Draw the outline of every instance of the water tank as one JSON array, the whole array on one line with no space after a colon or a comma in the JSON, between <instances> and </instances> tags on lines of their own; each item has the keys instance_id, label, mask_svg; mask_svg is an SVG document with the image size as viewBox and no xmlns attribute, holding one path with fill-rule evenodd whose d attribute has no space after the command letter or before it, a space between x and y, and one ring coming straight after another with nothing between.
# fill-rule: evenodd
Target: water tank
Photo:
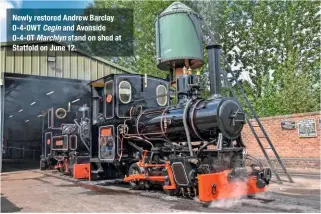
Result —
<instances>
[{"instance_id":1,"label":"water tank","mask_svg":"<svg viewBox=\"0 0 321 214\"><path fill-rule=\"evenodd\" d=\"M202 37L197 30L197 24L199 26L200 16L187 6L179 2L174 2L158 16L155 23L156 31L156 47L157 67L162 70L170 70L175 63L175 68L179 68L185 66L185 61L187 59L191 68L198 68L202 66L204 59L202 41Z\"/></svg>"}]
</instances>

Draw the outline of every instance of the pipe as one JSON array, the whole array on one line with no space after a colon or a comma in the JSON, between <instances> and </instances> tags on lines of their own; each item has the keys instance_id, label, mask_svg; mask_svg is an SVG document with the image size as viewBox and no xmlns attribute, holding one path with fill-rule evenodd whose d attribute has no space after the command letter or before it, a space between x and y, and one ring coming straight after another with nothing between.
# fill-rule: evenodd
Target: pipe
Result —
<instances>
[{"instance_id":1,"label":"pipe","mask_svg":"<svg viewBox=\"0 0 321 214\"><path fill-rule=\"evenodd\" d=\"M128 137L124 135L123 137L127 139L130 139L135 138L136 140L140 140L141 141L149 144L149 146L150 144L153 149L154 147L154 145L149 141L140 137L136 136L134 136Z\"/></svg>"},{"instance_id":2,"label":"pipe","mask_svg":"<svg viewBox=\"0 0 321 214\"><path fill-rule=\"evenodd\" d=\"M192 101L192 99L189 99L186 104L184 109L183 116L183 122L186 135L188 146L190 154L190 156L193 156L193 149L192 147L190 134L188 125L187 124L187 114L189 107L189 106Z\"/></svg>"},{"instance_id":3,"label":"pipe","mask_svg":"<svg viewBox=\"0 0 321 214\"><path fill-rule=\"evenodd\" d=\"M99 105L99 97L98 93L95 88L92 88L93 105L92 118L93 124L96 124L98 121Z\"/></svg>"},{"instance_id":4,"label":"pipe","mask_svg":"<svg viewBox=\"0 0 321 214\"><path fill-rule=\"evenodd\" d=\"M136 145L130 141L128 141L128 144L137 150L142 153L144 150Z\"/></svg>"},{"instance_id":5,"label":"pipe","mask_svg":"<svg viewBox=\"0 0 321 214\"><path fill-rule=\"evenodd\" d=\"M220 97L221 89L221 77L220 58L220 45L209 45L207 46L208 56L209 72L210 88L211 98L215 98Z\"/></svg>"},{"instance_id":6,"label":"pipe","mask_svg":"<svg viewBox=\"0 0 321 214\"><path fill-rule=\"evenodd\" d=\"M44 122L45 118L46 117L42 116L42 136L41 151L41 155L45 156L43 157L46 158L46 148L45 146L47 142L44 143ZM2 146L1 144L1 148L3 148Z\"/></svg>"},{"instance_id":7,"label":"pipe","mask_svg":"<svg viewBox=\"0 0 321 214\"><path fill-rule=\"evenodd\" d=\"M80 125L77 121L77 119L74 119L75 124L78 126L79 130L79 135L82 142L84 144L88 151L90 151L90 149L86 143L82 136L82 131L80 130L82 130Z\"/></svg>"},{"instance_id":8,"label":"pipe","mask_svg":"<svg viewBox=\"0 0 321 214\"><path fill-rule=\"evenodd\" d=\"M121 138L121 154L119 156L119 163L121 161L123 154L123 138ZM117 153L118 155L118 150Z\"/></svg>"},{"instance_id":9,"label":"pipe","mask_svg":"<svg viewBox=\"0 0 321 214\"><path fill-rule=\"evenodd\" d=\"M157 141L164 141L166 143L171 144L171 142L165 139L161 138L148 138L148 140Z\"/></svg>"},{"instance_id":10,"label":"pipe","mask_svg":"<svg viewBox=\"0 0 321 214\"><path fill-rule=\"evenodd\" d=\"M215 142L212 141L208 142L205 144L200 148L198 150L196 154L196 157L198 157L198 156L202 150L208 146L209 145L214 143Z\"/></svg>"}]
</instances>

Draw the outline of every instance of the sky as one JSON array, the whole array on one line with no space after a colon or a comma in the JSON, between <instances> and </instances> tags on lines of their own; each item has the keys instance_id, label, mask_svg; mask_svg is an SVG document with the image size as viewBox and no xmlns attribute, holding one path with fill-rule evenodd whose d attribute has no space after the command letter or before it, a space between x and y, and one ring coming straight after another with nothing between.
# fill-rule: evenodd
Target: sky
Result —
<instances>
[{"instance_id":1,"label":"sky","mask_svg":"<svg viewBox=\"0 0 321 214\"><path fill-rule=\"evenodd\" d=\"M0 0L0 42L4 42L7 41L6 38L6 10L12 8L36 8L34 9L47 8L77 8L81 9L86 7L89 4L93 2L93 0L57 0L53 1L47 0Z\"/></svg>"}]
</instances>

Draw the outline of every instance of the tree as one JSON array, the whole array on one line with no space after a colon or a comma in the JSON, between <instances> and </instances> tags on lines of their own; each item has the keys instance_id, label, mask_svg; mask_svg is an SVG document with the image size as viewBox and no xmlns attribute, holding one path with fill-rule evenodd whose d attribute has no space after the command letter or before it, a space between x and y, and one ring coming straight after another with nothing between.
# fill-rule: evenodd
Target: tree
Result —
<instances>
[{"instance_id":1,"label":"tree","mask_svg":"<svg viewBox=\"0 0 321 214\"><path fill-rule=\"evenodd\" d=\"M314 111L319 110L320 96L320 27L319 22L320 10L319 1L260 1L256 0L250 1L193 1L182 1L202 15L211 32L222 45L222 51L227 59L227 64L222 66L224 70L228 65L240 81L249 99L260 116L265 116L298 112ZM134 56L112 58L113 61L137 72L163 77L168 73L156 69L155 56L155 32L154 21L157 16L174 1L126 1L106 0L104 1L94 1L93 8L125 7L134 9ZM205 64L201 70L204 77L208 75L207 60L205 55Z\"/></svg>"},{"instance_id":2,"label":"tree","mask_svg":"<svg viewBox=\"0 0 321 214\"><path fill-rule=\"evenodd\" d=\"M138 73L144 74L145 73L152 75L161 77L165 77L169 73L157 69L156 64L155 56L156 52L155 35L155 25L154 23L157 16L170 5L173 1L152 1L154 2L146 1L127 1L107 0L103 1L99 0L95 0L91 8L128 8L133 9L134 21L134 55L130 57L112 57L108 59L120 65L122 65Z\"/></svg>"},{"instance_id":3,"label":"tree","mask_svg":"<svg viewBox=\"0 0 321 214\"><path fill-rule=\"evenodd\" d=\"M307 105L301 102L295 109L302 112L307 111L315 111L319 109L319 96L320 75L319 71L320 63L320 35L319 14L320 7L317 1L310 2L294 1L219 1L215 2L203 1L194 1L193 5L204 17L213 32L219 32L223 51L227 57L228 65L242 84L248 97L252 102L257 112L261 116L289 113L294 112L284 105L279 105L280 99L289 100L292 102L300 100L294 92L294 94L288 93L284 94L286 91L290 92L292 84L287 84L282 88L283 92L278 95L288 96L284 98L272 96L270 93L279 88L278 78L286 78L283 76L279 76L277 71L285 70L288 76L298 75L301 72L298 84L303 85L310 90L303 90L301 94L307 98L309 103L314 103L314 105ZM295 67L291 67L289 61L293 63L293 57L296 57Z\"/></svg>"},{"instance_id":4,"label":"tree","mask_svg":"<svg viewBox=\"0 0 321 214\"><path fill-rule=\"evenodd\" d=\"M320 100L319 96L315 96L318 94L315 86L309 84L312 82L311 76L306 75L307 70L300 68L299 63L299 56L298 51L294 50L289 52L286 61L283 62L274 73L274 79L272 80L272 84L267 84L265 91L265 95L262 100L263 106L262 105L263 110L262 114L266 115L283 114L291 114L293 113L317 110Z\"/></svg>"}]
</instances>

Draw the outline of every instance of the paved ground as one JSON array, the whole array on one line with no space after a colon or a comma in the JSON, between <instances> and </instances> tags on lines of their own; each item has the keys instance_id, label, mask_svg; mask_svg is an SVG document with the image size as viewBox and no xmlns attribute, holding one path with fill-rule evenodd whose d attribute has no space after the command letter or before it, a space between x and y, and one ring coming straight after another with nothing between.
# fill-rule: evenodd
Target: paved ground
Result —
<instances>
[{"instance_id":1,"label":"paved ground","mask_svg":"<svg viewBox=\"0 0 321 214\"><path fill-rule=\"evenodd\" d=\"M269 190L253 199L246 198L213 202L209 206L205 206L195 200L167 196L159 191L148 192L144 191L132 191L125 187L109 185L105 182L95 183L87 181L83 182L75 181L65 177L61 177L58 173L52 172L43 172L35 169L9 172L1 174L1 212L8 212L106 212L212 212L210 213L219 212L320 212L320 177L315 173L311 176L294 176L296 183L294 184L285 183L284 185L274 184L270 185ZM90 184L97 184L94 188Z\"/></svg>"}]
</instances>

